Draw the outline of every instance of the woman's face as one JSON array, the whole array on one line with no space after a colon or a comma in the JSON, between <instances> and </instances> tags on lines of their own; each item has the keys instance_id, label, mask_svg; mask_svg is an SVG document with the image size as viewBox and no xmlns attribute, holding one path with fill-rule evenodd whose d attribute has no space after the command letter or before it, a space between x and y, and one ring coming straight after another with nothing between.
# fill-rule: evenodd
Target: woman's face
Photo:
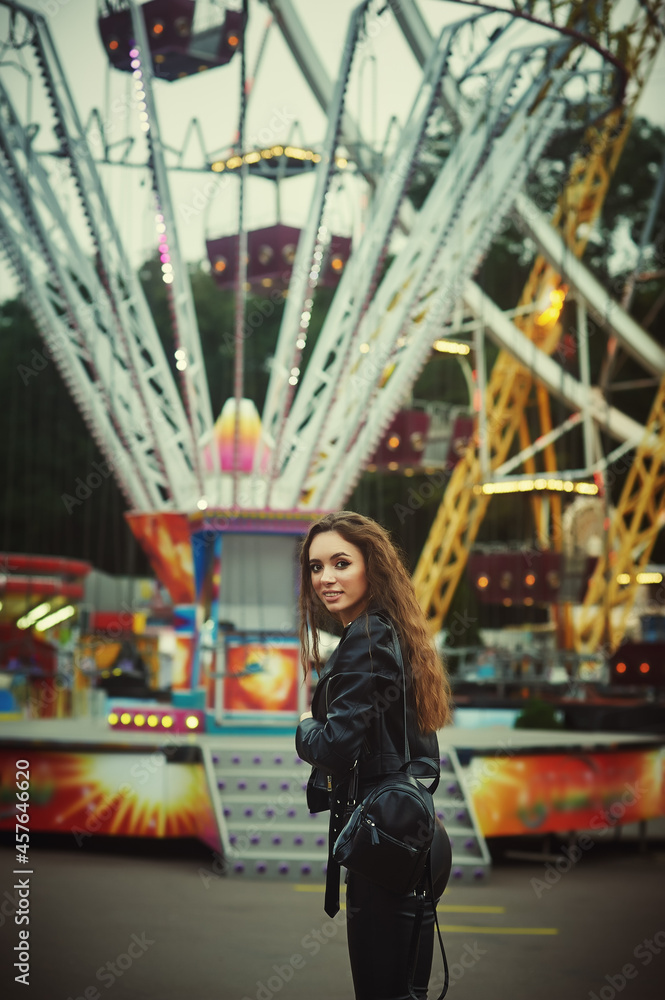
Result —
<instances>
[{"instance_id":1,"label":"woman's face","mask_svg":"<svg viewBox=\"0 0 665 1000\"><path fill-rule=\"evenodd\" d=\"M366 576L366 570L364 558L360 549L346 540L336 531L328 531L315 535L310 545L309 562L312 585L316 594L331 614L340 619L343 624L347 625L363 611L367 603L369 587Z\"/></svg>"}]
</instances>

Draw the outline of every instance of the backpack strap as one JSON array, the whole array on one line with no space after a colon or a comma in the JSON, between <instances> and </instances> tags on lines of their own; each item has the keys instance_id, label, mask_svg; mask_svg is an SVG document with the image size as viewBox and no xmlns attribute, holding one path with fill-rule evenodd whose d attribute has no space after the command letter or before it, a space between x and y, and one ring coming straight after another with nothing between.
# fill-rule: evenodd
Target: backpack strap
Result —
<instances>
[{"instance_id":1,"label":"backpack strap","mask_svg":"<svg viewBox=\"0 0 665 1000\"><path fill-rule=\"evenodd\" d=\"M416 910L407 962L407 989L412 1000L419 1000L413 990L413 980L427 896L427 891L429 888L429 898L433 914L444 967L444 982L443 989L437 1000L443 1000L447 993L449 986L449 971L444 947L439 926L434 895L431 867L431 850L427 858L425 874L416 890Z\"/></svg>"},{"instance_id":2,"label":"backpack strap","mask_svg":"<svg viewBox=\"0 0 665 1000\"><path fill-rule=\"evenodd\" d=\"M443 989L437 1000L443 1000L447 993L449 985L449 973L447 961L438 921L431 868L431 848L428 852L423 877L415 892L416 896L416 911L407 961L407 986L411 1000L418 1000L413 991L413 979L418 951L428 887L429 896L444 966L444 984ZM413 763L425 763L433 773L433 779L428 791L433 795L440 781L440 769L434 760L422 757L411 759L408 740L407 723L406 674L400 643L392 621L390 621L396 657L400 667L403 687L403 695L405 751L405 762L399 770L408 772Z\"/></svg>"},{"instance_id":3,"label":"backpack strap","mask_svg":"<svg viewBox=\"0 0 665 1000\"><path fill-rule=\"evenodd\" d=\"M423 757L420 757L407 760L398 770L407 772L413 764L418 763L426 765L432 772L432 776L423 775L414 775L415 778L423 784L427 780L432 777L432 784L426 789L433 795L439 785L440 777L440 769L436 762L431 758Z\"/></svg>"}]
</instances>

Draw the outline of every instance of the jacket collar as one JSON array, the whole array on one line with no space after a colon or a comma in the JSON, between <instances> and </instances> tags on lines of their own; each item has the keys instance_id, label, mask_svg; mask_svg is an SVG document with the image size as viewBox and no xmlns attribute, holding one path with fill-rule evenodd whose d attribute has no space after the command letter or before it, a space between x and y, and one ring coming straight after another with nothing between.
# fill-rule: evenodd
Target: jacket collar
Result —
<instances>
[{"instance_id":1,"label":"jacket collar","mask_svg":"<svg viewBox=\"0 0 665 1000\"><path fill-rule=\"evenodd\" d=\"M366 615L364 611L358 617L354 619L344 628L339 642L343 642L344 638L352 632L360 628L366 627ZM338 654L339 644L329 657L324 666L319 673L319 682L324 679L331 673ZM389 617L385 611L378 607L372 606L367 609L367 616L378 616L390 621Z\"/></svg>"}]
</instances>

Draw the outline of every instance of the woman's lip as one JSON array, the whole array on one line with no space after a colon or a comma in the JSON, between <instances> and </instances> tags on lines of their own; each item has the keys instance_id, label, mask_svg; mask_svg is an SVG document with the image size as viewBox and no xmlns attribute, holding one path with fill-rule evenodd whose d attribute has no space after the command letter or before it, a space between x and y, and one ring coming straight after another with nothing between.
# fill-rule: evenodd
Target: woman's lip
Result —
<instances>
[{"instance_id":1,"label":"woman's lip","mask_svg":"<svg viewBox=\"0 0 665 1000\"><path fill-rule=\"evenodd\" d=\"M335 600L339 597L342 596L342 592L335 592L325 593L324 591L323 596L325 600Z\"/></svg>"}]
</instances>

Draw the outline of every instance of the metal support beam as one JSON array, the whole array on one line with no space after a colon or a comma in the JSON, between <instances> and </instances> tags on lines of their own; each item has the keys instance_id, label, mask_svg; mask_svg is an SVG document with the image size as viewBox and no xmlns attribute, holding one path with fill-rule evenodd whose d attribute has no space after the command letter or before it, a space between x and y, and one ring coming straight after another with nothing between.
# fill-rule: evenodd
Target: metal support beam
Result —
<instances>
[{"instance_id":1,"label":"metal support beam","mask_svg":"<svg viewBox=\"0 0 665 1000\"><path fill-rule=\"evenodd\" d=\"M476 384L474 388L478 403L478 442L481 474L484 480L490 477L490 465L488 439L486 395L487 380L485 350L485 331L484 326L480 325L474 330L474 348L476 364ZM472 401L475 410L476 400Z\"/></svg>"},{"instance_id":2,"label":"metal support beam","mask_svg":"<svg viewBox=\"0 0 665 1000\"><path fill-rule=\"evenodd\" d=\"M583 410L583 434L585 463L586 467L590 467L593 461L593 446L594 442L591 412L589 404L591 391L587 317L585 300L579 297L576 300L578 328L579 359L581 382L585 392L585 404Z\"/></svg>"},{"instance_id":3,"label":"metal support beam","mask_svg":"<svg viewBox=\"0 0 665 1000\"><path fill-rule=\"evenodd\" d=\"M660 376L665 370L665 350L656 343L608 293L600 283L566 245L561 235L551 224L549 220L526 195L520 192L515 201L521 224L551 265L585 302L589 311L597 322L607 331L615 336L625 351L652 374Z\"/></svg>"},{"instance_id":4,"label":"metal support beam","mask_svg":"<svg viewBox=\"0 0 665 1000\"><path fill-rule=\"evenodd\" d=\"M315 43L305 29L302 19L295 9L291 0L265 0L294 58L314 96L322 110L327 113L333 99L334 85L325 68ZM341 134L346 145L364 175L372 166L367 160L364 142L358 125L348 112L344 110L341 123Z\"/></svg>"},{"instance_id":5,"label":"metal support beam","mask_svg":"<svg viewBox=\"0 0 665 1000\"><path fill-rule=\"evenodd\" d=\"M607 405L602 397L595 391L589 393L581 383L563 369L515 326L474 281L469 281L464 290L464 299L472 310L483 317L488 333L502 349L506 350L537 379L544 384L550 393L574 409L583 413L587 403L595 421L617 440L626 441L639 441L644 432L642 425L615 408Z\"/></svg>"},{"instance_id":6,"label":"metal support beam","mask_svg":"<svg viewBox=\"0 0 665 1000\"><path fill-rule=\"evenodd\" d=\"M581 418L580 413L575 413L560 425L549 432L540 436L531 444L496 469L491 477L494 481L498 481L506 477L513 471L542 451L570 430L579 425ZM585 470L584 476L592 474ZM564 478L563 472L560 478Z\"/></svg>"},{"instance_id":7,"label":"metal support beam","mask_svg":"<svg viewBox=\"0 0 665 1000\"><path fill-rule=\"evenodd\" d=\"M59 368L98 445L109 460L130 505L145 508L189 505L195 498L192 468L192 440L179 396L138 277L129 265L45 18L36 12L10 5L27 19L39 80L53 115L51 126L59 144L61 161L70 169L78 193L65 212L35 149L30 123L23 123L13 107L8 92L0 85L0 147L3 159L0 199L3 204L0 225L11 260L40 331L49 344L60 342Z\"/></svg>"},{"instance_id":8,"label":"metal support beam","mask_svg":"<svg viewBox=\"0 0 665 1000\"><path fill-rule=\"evenodd\" d=\"M364 5L362 3L351 16L339 70L328 111L327 129L320 161L316 168L315 187L306 223L301 231L275 353L262 418L262 435L255 461L255 472L260 473L266 466L271 482L275 477L285 426L298 378L291 373L299 369L300 359L306 343L314 295L321 269L321 261L330 241L330 234L324 222L325 209L335 168L335 152L343 116L345 97ZM293 496L288 505L296 505L300 483L291 481ZM352 266L351 261L345 270L343 282Z\"/></svg>"},{"instance_id":9,"label":"metal support beam","mask_svg":"<svg viewBox=\"0 0 665 1000\"><path fill-rule=\"evenodd\" d=\"M179 359L178 367L181 372L188 417L195 443L193 458L200 489L204 494L202 454L203 447L212 442L213 418L196 314L187 266L179 251L175 218L165 160L165 153L153 91L153 69L144 17L141 9L134 0L130 0L132 25L140 55L140 79L134 77L144 95L142 100L147 106L146 136L150 147L150 159L157 202L155 235L165 232L168 239L168 251L171 282L168 288L175 337L178 349L186 355ZM219 473L218 448L210 447L212 463Z\"/></svg>"}]
</instances>

